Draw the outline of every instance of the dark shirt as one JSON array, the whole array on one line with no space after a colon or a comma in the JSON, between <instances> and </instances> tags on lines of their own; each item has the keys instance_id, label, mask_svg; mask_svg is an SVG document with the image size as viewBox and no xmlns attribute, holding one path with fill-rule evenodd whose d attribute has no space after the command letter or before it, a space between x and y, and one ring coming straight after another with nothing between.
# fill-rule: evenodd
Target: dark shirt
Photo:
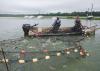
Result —
<instances>
[{"instance_id":1,"label":"dark shirt","mask_svg":"<svg viewBox=\"0 0 100 71\"><path fill-rule=\"evenodd\" d=\"M56 20L52 26L53 26L52 31L53 33L57 33L61 24L61 21L60 20Z\"/></svg>"},{"instance_id":2,"label":"dark shirt","mask_svg":"<svg viewBox=\"0 0 100 71\"><path fill-rule=\"evenodd\" d=\"M61 24L60 25L61 21L62 20L55 20L54 24L52 25L55 26L60 26Z\"/></svg>"},{"instance_id":3,"label":"dark shirt","mask_svg":"<svg viewBox=\"0 0 100 71\"><path fill-rule=\"evenodd\" d=\"M71 29L75 32L82 32L82 25L80 20L78 19L75 20L75 26Z\"/></svg>"}]
</instances>

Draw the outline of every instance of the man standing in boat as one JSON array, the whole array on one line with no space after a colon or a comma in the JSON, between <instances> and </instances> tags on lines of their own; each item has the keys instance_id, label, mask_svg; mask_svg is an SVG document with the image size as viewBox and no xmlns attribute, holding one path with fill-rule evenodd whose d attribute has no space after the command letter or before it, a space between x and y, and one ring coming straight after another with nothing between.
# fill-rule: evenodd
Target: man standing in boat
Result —
<instances>
[{"instance_id":1,"label":"man standing in boat","mask_svg":"<svg viewBox=\"0 0 100 71\"><path fill-rule=\"evenodd\" d=\"M61 21L58 16L57 18L54 22L52 26L54 27L52 28L51 32L56 33L57 33L61 24Z\"/></svg>"},{"instance_id":2,"label":"man standing in boat","mask_svg":"<svg viewBox=\"0 0 100 71\"><path fill-rule=\"evenodd\" d=\"M77 16L75 21L75 25L72 29L72 31L82 33L82 27L83 27L81 23L81 21L79 17L80 16Z\"/></svg>"}]
</instances>

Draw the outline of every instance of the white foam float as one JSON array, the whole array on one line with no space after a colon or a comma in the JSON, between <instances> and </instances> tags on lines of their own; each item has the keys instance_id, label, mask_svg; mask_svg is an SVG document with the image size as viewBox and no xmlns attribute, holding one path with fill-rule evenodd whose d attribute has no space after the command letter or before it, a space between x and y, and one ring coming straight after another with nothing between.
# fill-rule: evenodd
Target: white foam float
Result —
<instances>
[{"instance_id":1,"label":"white foam float","mask_svg":"<svg viewBox=\"0 0 100 71\"><path fill-rule=\"evenodd\" d=\"M33 58L32 60L33 64L34 62L38 62L38 59L37 58Z\"/></svg>"},{"instance_id":2,"label":"white foam float","mask_svg":"<svg viewBox=\"0 0 100 71\"><path fill-rule=\"evenodd\" d=\"M45 56L46 61L47 60L50 59L50 56Z\"/></svg>"},{"instance_id":3,"label":"white foam float","mask_svg":"<svg viewBox=\"0 0 100 71\"><path fill-rule=\"evenodd\" d=\"M74 52L78 52L78 49L74 49Z\"/></svg>"},{"instance_id":4,"label":"white foam float","mask_svg":"<svg viewBox=\"0 0 100 71\"><path fill-rule=\"evenodd\" d=\"M61 53L60 52L55 54L58 56L61 56Z\"/></svg>"},{"instance_id":5,"label":"white foam float","mask_svg":"<svg viewBox=\"0 0 100 71\"><path fill-rule=\"evenodd\" d=\"M18 62L21 64L25 63L25 60L19 60Z\"/></svg>"},{"instance_id":6,"label":"white foam float","mask_svg":"<svg viewBox=\"0 0 100 71\"><path fill-rule=\"evenodd\" d=\"M9 60L10 59L2 59L2 62L7 62L8 64Z\"/></svg>"},{"instance_id":7,"label":"white foam float","mask_svg":"<svg viewBox=\"0 0 100 71\"><path fill-rule=\"evenodd\" d=\"M90 54L88 53L86 53L86 56L90 56Z\"/></svg>"},{"instance_id":8,"label":"white foam float","mask_svg":"<svg viewBox=\"0 0 100 71\"><path fill-rule=\"evenodd\" d=\"M68 54L70 54L70 51L65 52Z\"/></svg>"}]
</instances>

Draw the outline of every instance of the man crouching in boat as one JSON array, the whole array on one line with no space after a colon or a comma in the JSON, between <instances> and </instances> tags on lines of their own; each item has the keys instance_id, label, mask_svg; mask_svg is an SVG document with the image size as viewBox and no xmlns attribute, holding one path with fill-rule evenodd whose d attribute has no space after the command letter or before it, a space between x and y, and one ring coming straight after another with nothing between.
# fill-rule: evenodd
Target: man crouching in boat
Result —
<instances>
[{"instance_id":1,"label":"man crouching in boat","mask_svg":"<svg viewBox=\"0 0 100 71\"><path fill-rule=\"evenodd\" d=\"M82 29L83 27L80 20L79 16L77 16L75 21L75 25L72 29L73 32L77 32L82 33Z\"/></svg>"},{"instance_id":2,"label":"man crouching in boat","mask_svg":"<svg viewBox=\"0 0 100 71\"><path fill-rule=\"evenodd\" d=\"M61 21L58 16L57 18L52 26L53 26L52 30L50 31L53 33L57 33L61 24Z\"/></svg>"}]
</instances>

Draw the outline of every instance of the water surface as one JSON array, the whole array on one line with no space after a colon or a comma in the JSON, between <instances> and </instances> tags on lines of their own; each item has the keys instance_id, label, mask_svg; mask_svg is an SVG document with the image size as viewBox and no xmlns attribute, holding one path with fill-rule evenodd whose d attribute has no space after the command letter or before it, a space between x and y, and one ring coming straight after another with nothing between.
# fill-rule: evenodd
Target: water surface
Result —
<instances>
[{"instance_id":1,"label":"water surface","mask_svg":"<svg viewBox=\"0 0 100 71\"><path fill-rule=\"evenodd\" d=\"M10 51L10 52L14 51L18 51L19 53L23 48L26 51L37 52L35 51L40 51L46 49L53 51L54 50L61 50L65 48L72 47L73 47L73 43L69 43L68 41L72 41L74 42L82 38L82 36L75 36L57 37L53 37L35 38L23 38L22 24L27 23L31 24L32 25L36 23L39 23L38 27L44 27L51 26L54 20L50 19L33 19L15 18L12 17L8 18L4 17L2 18L1 16L0 21L0 44L1 42L0 46L6 51ZM88 57L80 59L76 59L78 58L72 56L68 57L65 56L67 55L63 55L60 57L53 57L49 60L45 60L45 59L40 61L36 63L29 62L24 64L20 64L17 62L8 63L10 71L42 71L40 70L47 71L67 71L65 70L72 71L99 71L100 69L100 38L100 32L98 29L96 32L96 35L92 37L84 39L85 40L81 41L81 45L87 50L89 51L91 55ZM70 27L74 25L74 20L66 19L62 19L62 26L66 26ZM15 54L17 53L13 54L7 54L11 57L8 57L14 59L18 58L19 54ZM6 69L5 64L0 63L0 71L6 71ZM82 20L82 24L85 25L87 25L87 21L86 20ZM99 25L100 28L100 21L96 21L96 20L92 22ZM35 54L34 53L35 57L39 57L45 55L39 54ZM31 54L27 54L28 57L26 58L30 59L33 58L29 56L33 56Z\"/></svg>"}]
</instances>

